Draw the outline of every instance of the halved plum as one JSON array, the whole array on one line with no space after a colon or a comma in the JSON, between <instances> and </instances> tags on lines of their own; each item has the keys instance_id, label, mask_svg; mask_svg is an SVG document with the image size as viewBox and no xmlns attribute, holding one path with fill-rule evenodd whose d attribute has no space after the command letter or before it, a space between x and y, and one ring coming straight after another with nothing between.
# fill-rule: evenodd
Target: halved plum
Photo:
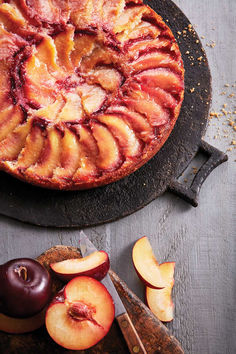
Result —
<instances>
[{"instance_id":1,"label":"halved plum","mask_svg":"<svg viewBox=\"0 0 236 354\"><path fill-rule=\"evenodd\" d=\"M62 292L55 297L48 309L46 315L46 327L49 334L56 343L69 350L84 350L91 347L101 340L109 331L114 319L115 311L114 304L111 296L103 284L90 277L81 276L75 278L68 283Z\"/></svg>"}]
</instances>

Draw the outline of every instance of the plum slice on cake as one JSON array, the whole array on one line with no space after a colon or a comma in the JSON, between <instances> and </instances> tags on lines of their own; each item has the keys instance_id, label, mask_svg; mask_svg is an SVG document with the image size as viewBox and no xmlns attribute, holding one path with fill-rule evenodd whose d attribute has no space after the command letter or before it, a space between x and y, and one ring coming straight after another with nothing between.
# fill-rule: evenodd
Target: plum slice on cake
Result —
<instances>
[{"instance_id":1,"label":"plum slice on cake","mask_svg":"<svg viewBox=\"0 0 236 354\"><path fill-rule=\"evenodd\" d=\"M24 181L46 188L69 190L87 189L104 185L118 180L134 172L152 158L161 148L173 129L179 114L184 94L184 68L179 48L171 31L158 14L140 0L133 1L127 0L71 0L67 1L53 0L40 1L10 0L0 4L0 169L7 172Z\"/></svg>"}]
</instances>

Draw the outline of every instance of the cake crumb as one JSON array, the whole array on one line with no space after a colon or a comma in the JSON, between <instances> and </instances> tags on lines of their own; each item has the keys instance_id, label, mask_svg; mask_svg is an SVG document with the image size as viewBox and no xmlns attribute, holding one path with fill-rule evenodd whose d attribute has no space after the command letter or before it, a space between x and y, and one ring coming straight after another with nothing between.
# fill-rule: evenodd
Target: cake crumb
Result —
<instances>
[{"instance_id":1,"label":"cake crumb","mask_svg":"<svg viewBox=\"0 0 236 354\"><path fill-rule=\"evenodd\" d=\"M212 112L214 111L210 112L210 117L217 117L218 118L219 117L219 113L217 112Z\"/></svg>"},{"instance_id":2,"label":"cake crumb","mask_svg":"<svg viewBox=\"0 0 236 354\"><path fill-rule=\"evenodd\" d=\"M195 90L195 88L191 88L190 91L192 94Z\"/></svg>"},{"instance_id":3,"label":"cake crumb","mask_svg":"<svg viewBox=\"0 0 236 354\"><path fill-rule=\"evenodd\" d=\"M201 56L196 59L200 62L201 62L203 58L202 56Z\"/></svg>"},{"instance_id":4,"label":"cake crumb","mask_svg":"<svg viewBox=\"0 0 236 354\"><path fill-rule=\"evenodd\" d=\"M229 113L224 109L221 109L221 110L225 116Z\"/></svg>"}]
</instances>

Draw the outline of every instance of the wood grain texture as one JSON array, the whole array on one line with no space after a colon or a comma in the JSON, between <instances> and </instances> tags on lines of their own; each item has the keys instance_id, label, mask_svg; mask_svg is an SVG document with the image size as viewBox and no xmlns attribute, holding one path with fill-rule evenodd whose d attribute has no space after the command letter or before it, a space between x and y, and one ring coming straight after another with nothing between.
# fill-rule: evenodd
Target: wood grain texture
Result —
<instances>
[{"instance_id":1,"label":"wood grain texture","mask_svg":"<svg viewBox=\"0 0 236 354\"><path fill-rule=\"evenodd\" d=\"M187 354L234 354L236 350L236 338L235 334L236 322L236 244L235 240L236 230L236 190L235 177L236 173L235 148L229 153L229 161L213 172L204 184L200 195L199 206L196 210L171 194L166 194L135 214L114 223L85 230L89 237L99 248L107 251L111 256L112 267L136 294L143 299L144 290L134 271L131 258L131 252L134 241L139 237L147 234L152 244L159 262L176 260L175 284L173 297L175 304L175 319L167 328L180 340ZM176 4L184 11L196 28L200 36L205 36L202 42L206 50L213 77L213 99L212 110L219 112L223 104L227 103L229 108L235 109L235 98L226 98L231 93L235 93L236 67L235 63L236 51L236 0L175 0ZM56 244L78 245L77 230L59 230L39 228L19 223L7 218L0 217L0 263L12 258L24 256L35 257L44 250ZM225 152L236 133L226 125L222 125L226 118L222 117L223 121L214 119L208 129L204 139ZM228 129L228 138L214 139L219 129ZM216 41L215 49L205 45L211 40ZM228 95L219 95L226 90ZM231 87L223 87L229 83Z\"/></svg>"},{"instance_id":2,"label":"wood grain texture","mask_svg":"<svg viewBox=\"0 0 236 354\"><path fill-rule=\"evenodd\" d=\"M147 354L147 352L135 328L128 314L129 313L124 313L120 315L116 318L116 319L119 325L121 331L129 349L130 353L134 353Z\"/></svg>"}]
</instances>

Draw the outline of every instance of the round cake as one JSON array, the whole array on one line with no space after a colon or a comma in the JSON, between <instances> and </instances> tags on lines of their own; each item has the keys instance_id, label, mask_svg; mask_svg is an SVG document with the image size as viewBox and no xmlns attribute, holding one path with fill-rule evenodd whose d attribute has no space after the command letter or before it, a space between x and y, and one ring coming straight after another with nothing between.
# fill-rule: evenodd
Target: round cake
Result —
<instances>
[{"instance_id":1,"label":"round cake","mask_svg":"<svg viewBox=\"0 0 236 354\"><path fill-rule=\"evenodd\" d=\"M9 173L22 180L40 186L54 189L75 190L92 188L114 182L132 173L153 157L162 147L172 130L178 118L184 94L184 69L179 48L171 31L159 15L139 0L9 0L0 2L0 169Z\"/></svg>"}]
</instances>

